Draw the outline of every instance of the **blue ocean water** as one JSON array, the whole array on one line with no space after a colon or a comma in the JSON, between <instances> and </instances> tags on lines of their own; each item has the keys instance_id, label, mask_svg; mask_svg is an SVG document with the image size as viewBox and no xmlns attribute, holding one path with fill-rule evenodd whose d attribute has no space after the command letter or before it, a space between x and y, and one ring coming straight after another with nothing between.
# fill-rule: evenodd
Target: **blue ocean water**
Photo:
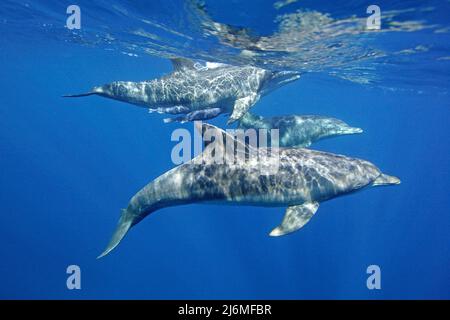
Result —
<instances>
[{"instance_id":1,"label":"blue ocean water","mask_svg":"<svg viewBox=\"0 0 450 320\"><path fill-rule=\"evenodd\" d=\"M0 277L0 298L63 299L210 299L223 298L246 299L418 299L450 298L450 100L449 1L378 1L382 24L380 32L360 32L357 24L367 17L367 1L298 1L281 7L272 1L207 1L203 4L187 1L78 1L82 19L81 30L65 29L67 3L58 1L4 1L0 4L0 183ZM286 208L194 205L166 208L154 213L135 227L113 253L97 261L116 225L120 211L140 188L174 166L171 161L171 133L179 126L193 131L192 124L164 124L161 116L127 104L97 97L62 99L62 94L84 92L93 86L117 80L140 81L159 77L172 69L167 57L175 55L213 61L302 71L301 79L266 96L251 110L260 115L313 114L332 116L364 129L363 134L320 141L311 148L367 159L387 173L401 177L402 185L370 189L322 203L316 215L303 229L287 237L271 238L267 233L281 221ZM270 38L271 47L248 47L212 30L213 22L247 28L251 34ZM66 289L66 267L77 264L81 270L81 290ZM367 266L376 264L381 268L381 290L367 290ZM336 22L330 30L321 30L325 18ZM210 122L225 127L225 116Z\"/></svg>"}]
</instances>

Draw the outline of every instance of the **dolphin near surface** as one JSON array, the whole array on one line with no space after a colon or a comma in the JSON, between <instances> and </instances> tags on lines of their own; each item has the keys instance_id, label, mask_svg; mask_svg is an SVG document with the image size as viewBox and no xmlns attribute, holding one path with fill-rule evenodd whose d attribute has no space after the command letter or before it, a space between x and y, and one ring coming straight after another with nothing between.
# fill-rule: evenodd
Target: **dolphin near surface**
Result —
<instances>
[{"instance_id":1,"label":"dolphin near surface","mask_svg":"<svg viewBox=\"0 0 450 320\"><path fill-rule=\"evenodd\" d=\"M268 156L268 152L262 148L257 148L258 161L246 161L240 164L232 161L218 163L212 155L224 148L224 143L209 143L201 154L189 161L170 170L149 183L131 198L127 208L123 209L116 229L108 245L99 258L105 256L115 248L131 228L151 213L166 207L197 203L215 203L274 207L275 206L286 206L287 210L281 224L270 232L270 236L280 236L296 231L306 224L316 212L321 202L371 186L392 185L401 183L398 178L384 174L375 166L367 161L334 154L299 148L278 148L278 170L270 175L262 174L260 165L272 166L274 157ZM231 135L211 125L204 124L200 131L204 132L209 130L235 143L242 146L242 142Z\"/></svg>"},{"instance_id":2,"label":"dolphin near surface","mask_svg":"<svg viewBox=\"0 0 450 320\"><path fill-rule=\"evenodd\" d=\"M142 82L118 81L101 86L95 87L88 93L68 95L64 97L82 97L92 95L97 95L121 101L148 108L155 112L176 115L176 117L164 120L166 122L176 121L181 122L210 119L222 114L232 114L227 122L232 123L240 118L263 96L283 85L299 79L300 73L293 71L272 71L250 66L235 66L218 63L207 63L203 65L184 58L171 59L174 68L173 72L161 78Z\"/></svg>"},{"instance_id":3,"label":"dolphin near surface","mask_svg":"<svg viewBox=\"0 0 450 320\"><path fill-rule=\"evenodd\" d=\"M267 118L247 113L239 120L238 128L246 130L251 128L256 129L279 129L279 147L308 147L315 142L327 138L343 135L358 134L364 131L360 128L352 127L341 120L329 117L314 115L298 115L280 116Z\"/></svg>"}]
</instances>

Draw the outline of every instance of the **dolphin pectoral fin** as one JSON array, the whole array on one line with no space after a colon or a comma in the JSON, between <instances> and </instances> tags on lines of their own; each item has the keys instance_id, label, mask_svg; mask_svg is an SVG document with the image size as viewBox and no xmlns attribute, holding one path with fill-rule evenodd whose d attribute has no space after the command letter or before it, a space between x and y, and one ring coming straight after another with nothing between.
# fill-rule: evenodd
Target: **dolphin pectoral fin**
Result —
<instances>
[{"instance_id":1,"label":"dolphin pectoral fin","mask_svg":"<svg viewBox=\"0 0 450 320\"><path fill-rule=\"evenodd\" d=\"M253 93L247 96L236 100L233 109L233 111L227 123L228 124L230 124L234 122L244 116L245 113L259 100L260 96L259 94Z\"/></svg>"},{"instance_id":2,"label":"dolphin pectoral fin","mask_svg":"<svg viewBox=\"0 0 450 320\"><path fill-rule=\"evenodd\" d=\"M116 229L107 247L106 248L103 252L103 253L98 256L97 259L99 259L105 256L113 250L120 242L124 237L128 231L131 227L133 222L133 216L129 214L128 213L126 209L122 209L122 213L120 218Z\"/></svg>"},{"instance_id":3,"label":"dolphin pectoral fin","mask_svg":"<svg viewBox=\"0 0 450 320\"><path fill-rule=\"evenodd\" d=\"M271 231L270 236L280 236L288 234L294 232L302 227L310 220L317 210L319 206L319 202L307 202L303 204L295 206L289 206L286 211L286 213L280 226L277 227Z\"/></svg>"}]
</instances>

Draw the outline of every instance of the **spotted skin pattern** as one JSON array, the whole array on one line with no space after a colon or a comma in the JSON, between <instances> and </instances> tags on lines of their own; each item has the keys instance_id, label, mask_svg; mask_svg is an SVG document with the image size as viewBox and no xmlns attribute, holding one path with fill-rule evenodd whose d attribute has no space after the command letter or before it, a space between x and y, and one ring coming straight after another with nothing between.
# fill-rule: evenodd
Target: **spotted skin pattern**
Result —
<instances>
[{"instance_id":1,"label":"spotted skin pattern","mask_svg":"<svg viewBox=\"0 0 450 320\"><path fill-rule=\"evenodd\" d=\"M260 162L270 163L274 160L264 152L259 152L259 162L249 162L237 164L219 164L209 161L200 155L189 162L172 169L149 184L136 194L131 200L127 210L133 213L137 217L142 217L162 207L199 202L205 202L238 203L242 205L271 206L285 206L296 205L311 201L316 201L320 202L337 196L358 190L371 184L381 173L374 165L366 161L328 153L298 148L300 149L279 149L279 168L277 173L272 175L261 174Z\"/></svg>"},{"instance_id":2,"label":"spotted skin pattern","mask_svg":"<svg viewBox=\"0 0 450 320\"><path fill-rule=\"evenodd\" d=\"M370 185L378 185L399 184L399 179L382 174L378 168L366 161L345 156L299 148L278 148L276 153L279 157L274 157L270 149L258 148L255 157L240 162L232 161L217 163L208 148L216 148L210 144L203 153L186 163L174 168L157 178L142 189L131 199L127 208L123 210L116 230L106 249L99 257L105 256L119 244L130 228L155 211L166 207L197 203L216 203L234 205L247 205L272 207L287 206L288 210L282 224L271 232L270 236L277 236L289 233L299 229L310 219L317 209L320 202L359 190ZM267 174L276 163L278 169L275 173Z\"/></svg>"}]
</instances>

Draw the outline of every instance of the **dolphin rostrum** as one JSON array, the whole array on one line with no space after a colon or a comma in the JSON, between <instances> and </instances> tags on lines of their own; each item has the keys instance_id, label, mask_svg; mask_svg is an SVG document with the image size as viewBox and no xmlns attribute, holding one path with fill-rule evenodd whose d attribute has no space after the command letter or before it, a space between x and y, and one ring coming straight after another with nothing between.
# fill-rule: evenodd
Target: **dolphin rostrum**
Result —
<instances>
[{"instance_id":1,"label":"dolphin rostrum","mask_svg":"<svg viewBox=\"0 0 450 320\"><path fill-rule=\"evenodd\" d=\"M277 158L268 155L267 148L257 148L258 161L247 161L239 163L231 161L217 162L215 156L219 151L224 155L224 144L219 138L216 143L209 143L201 154L191 160L168 171L148 184L132 197L127 208L123 209L115 232L106 248L99 258L105 256L119 244L130 228L155 211L167 207L195 203L213 203L264 206L288 206L284 218L280 225L271 231L270 236L280 236L296 231L307 223L317 210L321 202L371 186L400 184L399 178L382 174L377 167L367 161L334 154L298 148L279 148ZM238 147L243 145L242 141L216 127L203 124L204 140L208 131L217 132L212 136L234 142ZM278 162L278 171L267 176L260 166L271 167L275 158ZM239 149L247 151L251 148L245 145Z\"/></svg>"},{"instance_id":2,"label":"dolphin rostrum","mask_svg":"<svg viewBox=\"0 0 450 320\"><path fill-rule=\"evenodd\" d=\"M235 66L218 63L212 63L200 64L184 58L171 59L174 69L172 73L161 78L142 82L118 81L101 86L95 87L88 93L64 96L68 97L79 97L91 95L97 95L134 104L140 106L148 108L152 111L167 114L178 115L178 117L166 119L165 122L179 121L180 122L210 119L224 113L232 113L227 122L231 123L242 117L262 96L283 85L296 80L300 77L299 72L289 71L272 71L250 66Z\"/></svg>"},{"instance_id":3,"label":"dolphin rostrum","mask_svg":"<svg viewBox=\"0 0 450 320\"><path fill-rule=\"evenodd\" d=\"M325 138L343 135L355 134L364 132L361 128L352 127L340 120L329 117L313 115L298 115L280 116L268 118L264 118L247 112L239 121L239 128L244 130L249 129L279 129L279 147L309 147L312 143Z\"/></svg>"}]
</instances>

